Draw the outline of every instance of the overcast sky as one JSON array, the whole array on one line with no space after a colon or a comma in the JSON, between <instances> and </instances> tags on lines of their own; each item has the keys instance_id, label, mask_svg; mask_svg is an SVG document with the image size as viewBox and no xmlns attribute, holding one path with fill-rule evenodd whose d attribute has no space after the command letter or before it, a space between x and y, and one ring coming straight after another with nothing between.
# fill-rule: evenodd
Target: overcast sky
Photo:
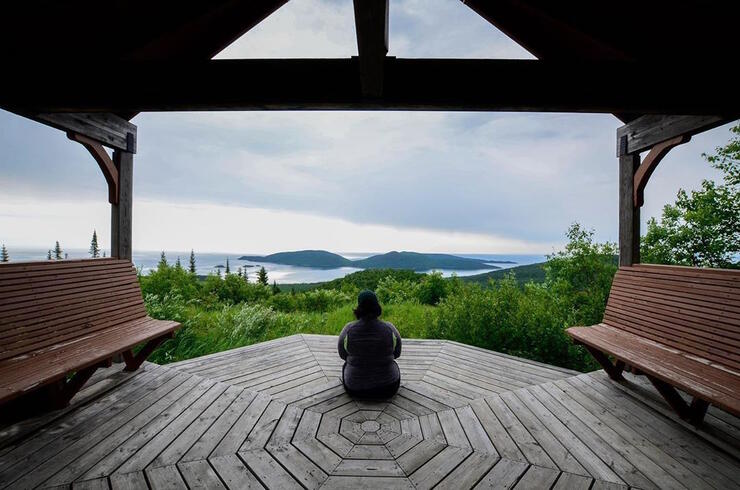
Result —
<instances>
[{"instance_id":1,"label":"overcast sky","mask_svg":"<svg viewBox=\"0 0 740 490\"><path fill-rule=\"evenodd\" d=\"M381 252L396 250L497 253L548 253L562 244L565 230L574 220L596 230L598 240L617 240L617 160L615 156L615 130L621 123L611 115L391 112L249 112L241 113L181 113L141 114L132 121L139 127L134 186L134 248L140 250L186 250L254 253L313 248L344 252ZM0 110L0 241L11 247L51 247L56 239L67 247L86 247L95 227L103 244L108 244L110 221L105 182L91 156L60 132ZM531 58L526 52L457 0L391 0L390 56L407 57ZM293 0L221 53L220 58L305 57L349 57L357 53L351 0ZM678 188L698 188L702 179L718 176L700 156L729 140L728 125L696 137L690 143L672 151L656 171L647 188L643 218L659 214L664 203L673 201Z\"/></svg>"}]
</instances>

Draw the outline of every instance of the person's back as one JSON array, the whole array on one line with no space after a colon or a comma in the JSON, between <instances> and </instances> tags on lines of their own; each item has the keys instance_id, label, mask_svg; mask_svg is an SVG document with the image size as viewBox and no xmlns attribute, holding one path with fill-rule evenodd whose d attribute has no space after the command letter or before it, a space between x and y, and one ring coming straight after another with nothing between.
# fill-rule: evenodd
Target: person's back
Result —
<instances>
[{"instance_id":1,"label":"person's back","mask_svg":"<svg viewBox=\"0 0 740 490\"><path fill-rule=\"evenodd\" d=\"M346 361L343 370L343 380L345 388L351 395L368 398L387 398L395 394L400 384L400 371L395 361L401 354L401 338L396 328L390 323L377 319L381 311L374 293L365 290L358 299L358 307L355 311L358 320L345 325L339 337L338 348L340 357Z\"/></svg>"}]
</instances>

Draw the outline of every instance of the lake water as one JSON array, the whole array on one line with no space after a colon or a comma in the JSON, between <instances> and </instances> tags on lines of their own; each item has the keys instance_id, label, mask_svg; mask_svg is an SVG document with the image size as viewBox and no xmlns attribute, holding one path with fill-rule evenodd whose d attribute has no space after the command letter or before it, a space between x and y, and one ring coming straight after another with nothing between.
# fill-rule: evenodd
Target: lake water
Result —
<instances>
[{"instance_id":1,"label":"lake water","mask_svg":"<svg viewBox=\"0 0 740 490\"><path fill-rule=\"evenodd\" d=\"M324 269L245 261L237 260L241 255L255 255L248 252L240 254L210 253L196 253L196 269L198 274L205 275L216 272L219 265L225 266L227 257L232 272L236 272L239 267L247 267L250 280L255 280L258 268L263 265L268 272L270 282L275 281L279 284L321 282L339 278L362 269L347 267L331 269ZM464 254L449 252L454 255L490 261L514 262L493 264L502 268L507 268L545 261L545 255ZM135 251L133 255L133 263L145 273L156 267L160 259L160 251ZM46 259L47 250L37 249L9 249L11 261L33 261ZM190 251L164 251L169 263L173 265L179 256L184 268L188 266ZM491 269L481 270L440 270L446 277L455 274L459 276L474 275L490 271ZM70 259L77 258L89 258L88 250L78 249L65 250ZM340 255L352 260L366 258L376 253L340 253Z\"/></svg>"}]
</instances>

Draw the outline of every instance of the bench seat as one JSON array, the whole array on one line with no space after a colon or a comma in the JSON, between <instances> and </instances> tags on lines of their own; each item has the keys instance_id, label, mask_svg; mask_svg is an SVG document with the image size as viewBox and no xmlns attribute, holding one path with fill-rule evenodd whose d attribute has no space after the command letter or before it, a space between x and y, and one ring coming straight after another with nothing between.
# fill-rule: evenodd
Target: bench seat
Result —
<instances>
[{"instance_id":1,"label":"bench seat","mask_svg":"<svg viewBox=\"0 0 740 490\"><path fill-rule=\"evenodd\" d=\"M716 364L709 360L697 357L631 333L602 324L589 327L576 327L568 329L568 334L580 343L610 354L627 365L636 367L641 371L678 388L692 396L712 401L715 405L735 415L740 416L740 386L738 382L740 373L729 371L726 367Z\"/></svg>"},{"instance_id":2,"label":"bench seat","mask_svg":"<svg viewBox=\"0 0 740 490\"><path fill-rule=\"evenodd\" d=\"M151 319L147 314L135 269L130 261L115 259L92 259L0 264L0 405L39 389L46 394L45 400L51 407L64 406L99 366L110 365L113 357L122 354L128 370L135 370L160 343L169 338L180 325L175 322ZM139 344L145 344L134 356L133 349Z\"/></svg>"},{"instance_id":3,"label":"bench seat","mask_svg":"<svg viewBox=\"0 0 740 490\"><path fill-rule=\"evenodd\" d=\"M710 403L736 416L740 416L740 270L710 269L640 264L620 268L615 275L602 323L589 327L572 327L566 330L574 341L585 346L614 380L621 381L623 371L627 366L639 374L644 374L680 416L698 425L702 420ZM676 388L693 397L691 404L687 404Z\"/></svg>"}]
</instances>

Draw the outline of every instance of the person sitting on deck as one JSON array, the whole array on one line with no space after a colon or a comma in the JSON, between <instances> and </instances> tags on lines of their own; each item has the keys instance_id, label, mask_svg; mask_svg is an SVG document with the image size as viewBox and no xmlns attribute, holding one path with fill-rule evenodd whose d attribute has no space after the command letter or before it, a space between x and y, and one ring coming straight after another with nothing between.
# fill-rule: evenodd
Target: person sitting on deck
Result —
<instances>
[{"instance_id":1,"label":"person sitting on deck","mask_svg":"<svg viewBox=\"0 0 740 490\"><path fill-rule=\"evenodd\" d=\"M348 394L359 398L384 399L392 397L397 391L400 385L400 371L395 359L401 355L401 336L394 325L379 319L382 309L374 292L366 290L359 294L357 308L353 311L357 320L349 323L343 328L339 336L338 347L339 356L345 361L343 368L343 383Z\"/></svg>"}]
</instances>

